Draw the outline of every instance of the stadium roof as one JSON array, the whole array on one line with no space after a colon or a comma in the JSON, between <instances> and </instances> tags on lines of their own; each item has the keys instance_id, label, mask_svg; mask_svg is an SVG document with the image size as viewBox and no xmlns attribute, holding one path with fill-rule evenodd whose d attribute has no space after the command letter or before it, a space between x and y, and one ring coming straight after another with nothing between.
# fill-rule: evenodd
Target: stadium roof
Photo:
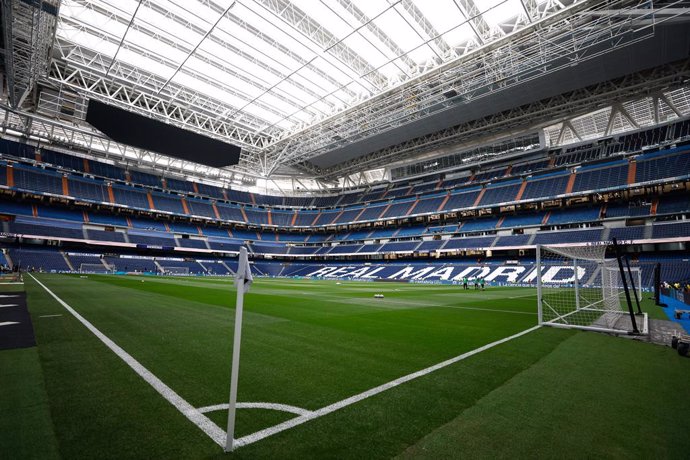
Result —
<instances>
[{"instance_id":1,"label":"stadium roof","mask_svg":"<svg viewBox=\"0 0 690 460\"><path fill-rule=\"evenodd\" d=\"M683 2L623 0L364 0L62 0L44 1L43 18L22 20L22 8L30 8L31 2L13 2L12 14L2 14L6 32L21 36L23 26L33 48L27 73L8 72L14 88L8 104L15 109L26 107L32 81L40 83L31 112L75 123L82 131L86 100L94 98L243 147L241 162L234 170L265 177L282 172L332 178L358 167L380 167L381 161L371 161L372 154L405 141L491 114L473 105L491 106L489 97L510 88L601 57L607 53L651 38L656 25L688 16L687 6ZM6 40L5 47L13 46L14 68L21 70L22 57L16 40ZM615 77L615 72L605 69L592 84ZM45 65L39 60L45 51Z\"/></svg>"}]
</instances>

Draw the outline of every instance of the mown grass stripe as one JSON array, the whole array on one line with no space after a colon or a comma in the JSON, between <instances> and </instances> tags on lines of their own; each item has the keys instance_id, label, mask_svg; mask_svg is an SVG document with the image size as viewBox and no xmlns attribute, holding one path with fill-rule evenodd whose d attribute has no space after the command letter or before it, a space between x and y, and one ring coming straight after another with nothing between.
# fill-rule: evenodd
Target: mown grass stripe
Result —
<instances>
[{"instance_id":1,"label":"mown grass stripe","mask_svg":"<svg viewBox=\"0 0 690 460\"><path fill-rule=\"evenodd\" d=\"M235 446L240 447L248 445L278 433L331 413L400 385L461 361L489 349L532 332L540 328L540 326L535 326L518 333L483 346L434 365L399 378L361 393L329 405L305 415L300 416L277 425L240 438L235 441Z\"/></svg>"},{"instance_id":2,"label":"mown grass stripe","mask_svg":"<svg viewBox=\"0 0 690 460\"><path fill-rule=\"evenodd\" d=\"M226 433L214 423L180 396L109 338L55 294L45 285L29 273L33 280L81 323L143 379L148 383L162 396L183 414L189 420L197 426L215 442L222 447L225 443Z\"/></svg>"}]
</instances>

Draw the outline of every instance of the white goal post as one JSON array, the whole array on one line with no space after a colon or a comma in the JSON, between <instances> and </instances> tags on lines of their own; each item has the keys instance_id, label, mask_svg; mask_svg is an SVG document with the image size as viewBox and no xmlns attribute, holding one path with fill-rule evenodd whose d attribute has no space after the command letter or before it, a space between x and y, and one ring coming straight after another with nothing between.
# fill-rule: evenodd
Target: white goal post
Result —
<instances>
[{"instance_id":1,"label":"white goal post","mask_svg":"<svg viewBox=\"0 0 690 460\"><path fill-rule=\"evenodd\" d=\"M639 298L632 290L633 285L636 291L640 289L640 271L626 270L618 257L606 258L606 245L571 246L544 246L538 245L536 255L538 314L540 324L556 327L584 329L619 334L646 333L647 323L646 314L635 313L633 306Z\"/></svg>"},{"instance_id":2,"label":"white goal post","mask_svg":"<svg viewBox=\"0 0 690 460\"><path fill-rule=\"evenodd\" d=\"M90 274L109 274L114 271L110 268L106 267L103 263L81 263L79 269L79 273Z\"/></svg>"}]
</instances>

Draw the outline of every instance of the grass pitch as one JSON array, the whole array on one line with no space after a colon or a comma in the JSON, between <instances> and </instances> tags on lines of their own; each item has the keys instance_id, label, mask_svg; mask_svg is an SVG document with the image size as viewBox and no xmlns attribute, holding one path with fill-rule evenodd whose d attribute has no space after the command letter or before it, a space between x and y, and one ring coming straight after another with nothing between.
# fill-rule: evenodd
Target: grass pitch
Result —
<instances>
[{"instance_id":1,"label":"grass pitch","mask_svg":"<svg viewBox=\"0 0 690 460\"><path fill-rule=\"evenodd\" d=\"M366 458L462 456L562 456L564 447L575 457L598 452L605 456L637 456L640 445L650 445L646 453L682 458L689 445L678 423L654 429L654 422L668 418L681 421L690 408L685 398L676 394L674 382L690 377L688 363L664 348L586 333L542 328L504 344L235 451L232 457ZM536 325L536 293L531 289L491 288L483 292L453 286L258 279L246 297L238 401L282 403L313 411ZM43 436L55 442L47 447L55 456L66 458L205 458L223 455L221 448L168 403L28 276L26 287L38 343L40 369L29 366L35 377L44 379L47 406L29 419L51 421ZM196 408L227 402L233 323L234 289L229 279L40 275L39 280ZM239 409L236 438L291 420L295 414L267 409ZM228 411L206 414L224 430ZM582 442L582 432L600 434L596 445ZM633 420L645 428L629 434L629 421ZM668 382L659 382L659 374L668 373ZM374 293L384 293L385 299L373 299ZM602 413L611 422L602 427ZM629 414L637 408L644 417ZM626 433L643 441L631 442ZM652 409L643 401L653 398Z\"/></svg>"}]
</instances>

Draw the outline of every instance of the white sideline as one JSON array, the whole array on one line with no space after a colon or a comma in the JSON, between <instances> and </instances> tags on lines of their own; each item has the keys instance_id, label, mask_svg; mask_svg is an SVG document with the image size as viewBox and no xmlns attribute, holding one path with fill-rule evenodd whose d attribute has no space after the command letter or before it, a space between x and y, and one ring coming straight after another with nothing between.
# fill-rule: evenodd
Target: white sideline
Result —
<instances>
[{"instance_id":1,"label":"white sideline","mask_svg":"<svg viewBox=\"0 0 690 460\"><path fill-rule=\"evenodd\" d=\"M215 442L221 446L225 446L226 433L213 422L176 393L130 355L101 332L94 326L32 275L28 275L80 322L129 366L161 395L184 415L188 419L202 430Z\"/></svg>"},{"instance_id":2,"label":"white sideline","mask_svg":"<svg viewBox=\"0 0 690 460\"><path fill-rule=\"evenodd\" d=\"M236 408L241 409L266 409L287 412L302 416L311 414L312 411L294 406L276 403L258 402L241 402L236 404ZM199 412L204 413L222 410L226 410L230 407L228 403L214 405L203 407L197 409Z\"/></svg>"},{"instance_id":3,"label":"white sideline","mask_svg":"<svg viewBox=\"0 0 690 460\"><path fill-rule=\"evenodd\" d=\"M235 445L239 447L248 445L311 420L321 417L380 393L458 362L484 351L539 329L538 325L513 335L488 344L460 355L437 364L399 378L361 393L324 407L308 414L302 415L295 418L274 426L240 438L235 441Z\"/></svg>"},{"instance_id":4,"label":"white sideline","mask_svg":"<svg viewBox=\"0 0 690 460\"><path fill-rule=\"evenodd\" d=\"M533 327L467 352L434 365L399 378L314 411L310 411L292 406L270 403L238 403L239 408L263 408L281 410L297 414L295 418L235 440L235 447L241 447L251 444L314 419L321 417L415 379L426 375L499 345L537 330L542 326L537 325ZM28 274L39 285L128 365L187 418L196 425L221 447L225 446L226 438L226 433L207 417L203 413L227 408L228 404L195 408L166 385L142 365L89 322L32 275Z\"/></svg>"}]
</instances>

